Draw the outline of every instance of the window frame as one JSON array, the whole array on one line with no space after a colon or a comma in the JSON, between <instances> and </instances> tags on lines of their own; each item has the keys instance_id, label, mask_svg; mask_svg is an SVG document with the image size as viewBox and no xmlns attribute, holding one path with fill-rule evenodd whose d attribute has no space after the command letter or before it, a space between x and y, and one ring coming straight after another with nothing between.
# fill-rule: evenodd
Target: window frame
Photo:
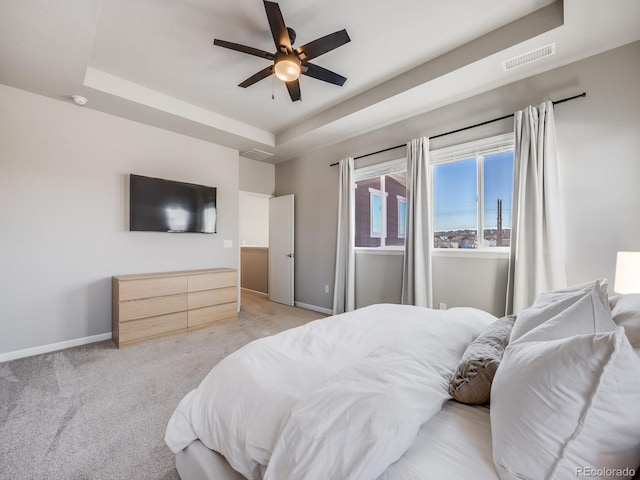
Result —
<instances>
[{"instance_id":1,"label":"window frame","mask_svg":"<svg viewBox=\"0 0 640 480\"><path fill-rule=\"evenodd\" d=\"M432 235L436 232L433 231L434 209L434 180L433 169L436 165L482 156L482 170L477 176L478 207L477 214L478 236L482 241L478 248L464 249L432 248L432 256L457 256L461 257L476 256L491 258L504 258L509 255L510 247L490 247L484 245L484 157L490 155L508 151L515 151L515 136L513 132L488 137L475 141L458 144L448 147L433 150L429 152L429 166L431 175L430 196L431 207L430 216ZM358 181L376 177L381 177L380 191L384 191L388 195L384 187L385 176L394 173L407 172L407 158L405 156L393 160L356 168L354 172L353 189L357 188ZM382 234L380 238L380 246L374 247L362 247L351 245L356 252L381 254L404 251L404 246L391 246L385 245L386 232L386 201L382 201ZM400 236L397 238L406 238L406 235ZM429 240L433 243L433 237Z\"/></svg>"},{"instance_id":2,"label":"window frame","mask_svg":"<svg viewBox=\"0 0 640 480\"><path fill-rule=\"evenodd\" d=\"M455 145L431 151L429 157L429 163L431 182L430 188L432 235L432 251L441 255L459 256L463 250L465 255L494 253L503 256L508 255L511 247L492 247L485 245L484 234L485 227L484 216L484 204L485 200L484 189L484 161L486 156L492 155L509 151L515 151L515 133L510 133L489 137L475 141ZM436 166L459 161L467 160L476 158L477 173L476 178L476 202L477 248L461 249L437 248L433 246L435 231L432 225L435 219L434 180L434 170Z\"/></svg>"},{"instance_id":3,"label":"window frame","mask_svg":"<svg viewBox=\"0 0 640 480\"><path fill-rule=\"evenodd\" d=\"M383 209L382 193L384 186L381 181L381 189L376 189L369 186L369 208L370 226L370 230L369 234L370 238L379 238L381 241L381 247L384 241L383 232L384 234L384 224ZM374 229L374 214L377 213L373 210L379 210L374 208L374 201L376 197L379 199L380 205L379 212L380 210L380 231L375 233Z\"/></svg>"},{"instance_id":4,"label":"window frame","mask_svg":"<svg viewBox=\"0 0 640 480\"><path fill-rule=\"evenodd\" d=\"M386 176L395 173L407 172L407 165L406 156L393 160L379 163L354 169L353 190L357 189L357 182L363 180L380 177L380 191L381 206L382 232L380 236L375 236L371 235L372 221L372 190L378 190L368 186L370 197L370 238L380 238L380 246L368 247L364 247L352 245L355 251L379 251L383 252L404 251L404 246L392 245L386 245L387 227L387 202L383 201L381 193L384 191L385 195L385 200L390 196L386 189ZM398 238L405 238L404 236Z\"/></svg>"},{"instance_id":5,"label":"window frame","mask_svg":"<svg viewBox=\"0 0 640 480\"><path fill-rule=\"evenodd\" d=\"M406 239L406 222L407 204L407 200L405 196L396 195L398 218L397 232L398 238ZM401 230L401 224L400 220L402 216L401 215L401 204L404 204L404 226L405 228L403 233Z\"/></svg>"}]
</instances>

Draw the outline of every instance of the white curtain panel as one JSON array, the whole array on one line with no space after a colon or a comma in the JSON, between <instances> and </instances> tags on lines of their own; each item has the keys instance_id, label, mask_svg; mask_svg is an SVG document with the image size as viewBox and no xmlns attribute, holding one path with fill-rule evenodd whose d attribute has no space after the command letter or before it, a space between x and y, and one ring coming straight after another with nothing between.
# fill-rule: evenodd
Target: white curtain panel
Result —
<instances>
[{"instance_id":1,"label":"white curtain panel","mask_svg":"<svg viewBox=\"0 0 640 480\"><path fill-rule=\"evenodd\" d=\"M333 315L354 310L355 306L355 255L354 251L355 237L355 199L353 174L354 170L354 159L350 157L339 161L339 188L338 221L336 251L335 278L334 285Z\"/></svg>"},{"instance_id":2,"label":"white curtain panel","mask_svg":"<svg viewBox=\"0 0 640 480\"><path fill-rule=\"evenodd\" d=\"M432 286L432 271L431 254L432 246L431 209L429 153L429 139L424 137L413 140L407 144L407 184L406 188L407 212L403 273L402 304L413 305L427 307L432 307L433 303Z\"/></svg>"},{"instance_id":3,"label":"white curtain panel","mask_svg":"<svg viewBox=\"0 0 640 480\"><path fill-rule=\"evenodd\" d=\"M552 102L546 101L537 108L530 106L514 114L515 151L514 156L514 188L509 268L506 308L507 314L518 313L532 304L538 294L547 291L566 287L564 231L561 212L556 149L556 136Z\"/></svg>"}]
</instances>

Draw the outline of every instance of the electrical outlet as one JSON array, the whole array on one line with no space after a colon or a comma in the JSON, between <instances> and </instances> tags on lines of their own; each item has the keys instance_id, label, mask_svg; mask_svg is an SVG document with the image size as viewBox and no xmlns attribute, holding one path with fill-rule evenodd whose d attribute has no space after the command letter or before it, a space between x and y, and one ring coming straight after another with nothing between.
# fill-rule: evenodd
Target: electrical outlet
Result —
<instances>
[{"instance_id":1,"label":"electrical outlet","mask_svg":"<svg viewBox=\"0 0 640 480\"><path fill-rule=\"evenodd\" d=\"M443 302L439 303L439 309L444 310L448 309L447 308L447 307L446 303L441 303Z\"/></svg>"},{"instance_id":2,"label":"electrical outlet","mask_svg":"<svg viewBox=\"0 0 640 480\"><path fill-rule=\"evenodd\" d=\"M328 294L329 292L329 285L325 285L325 293Z\"/></svg>"}]
</instances>

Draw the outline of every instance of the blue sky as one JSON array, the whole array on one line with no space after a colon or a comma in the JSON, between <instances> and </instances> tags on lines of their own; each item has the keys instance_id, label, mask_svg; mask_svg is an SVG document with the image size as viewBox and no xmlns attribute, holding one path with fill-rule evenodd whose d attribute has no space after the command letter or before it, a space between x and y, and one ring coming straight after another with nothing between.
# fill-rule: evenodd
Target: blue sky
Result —
<instances>
[{"instance_id":1,"label":"blue sky","mask_svg":"<svg viewBox=\"0 0 640 480\"><path fill-rule=\"evenodd\" d=\"M434 231L442 231L477 228L477 204L476 200L477 182L477 175L476 158L438 165L434 169ZM513 162L513 152L505 152L486 156L484 160L484 187L485 203L484 216L485 228L496 228L497 208L497 199L502 198L502 220L503 228L510 228L511 217Z\"/></svg>"}]
</instances>

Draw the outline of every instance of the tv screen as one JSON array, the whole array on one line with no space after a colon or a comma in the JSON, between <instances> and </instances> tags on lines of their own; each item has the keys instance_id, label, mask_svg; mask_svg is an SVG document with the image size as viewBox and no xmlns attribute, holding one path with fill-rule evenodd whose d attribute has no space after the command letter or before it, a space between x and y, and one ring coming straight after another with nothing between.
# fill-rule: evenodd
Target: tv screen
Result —
<instances>
[{"instance_id":1,"label":"tv screen","mask_svg":"<svg viewBox=\"0 0 640 480\"><path fill-rule=\"evenodd\" d=\"M215 233L217 213L216 208L216 187L186 183L131 174L130 179L130 231L183 232L208 233Z\"/></svg>"}]
</instances>

